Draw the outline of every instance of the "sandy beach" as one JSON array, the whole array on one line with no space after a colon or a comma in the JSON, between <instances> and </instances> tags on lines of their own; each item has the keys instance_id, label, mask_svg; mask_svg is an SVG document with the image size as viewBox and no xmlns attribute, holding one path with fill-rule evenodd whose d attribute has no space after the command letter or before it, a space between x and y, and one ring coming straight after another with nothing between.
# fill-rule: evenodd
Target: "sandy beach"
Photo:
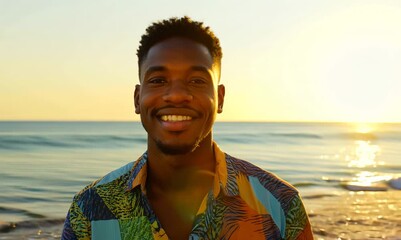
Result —
<instances>
[{"instance_id":1,"label":"sandy beach","mask_svg":"<svg viewBox=\"0 0 401 240\"><path fill-rule=\"evenodd\" d=\"M389 191L385 192L342 192L334 196L318 197L304 197L304 201L311 221L314 233L315 239L350 239L354 240L375 239L388 239L390 240L401 239L401 191ZM56 221L50 224L43 221L35 226L26 227L14 230L7 233L0 233L0 240L23 239L34 239L51 240L60 239L62 224Z\"/></svg>"},{"instance_id":2,"label":"sandy beach","mask_svg":"<svg viewBox=\"0 0 401 240\"><path fill-rule=\"evenodd\" d=\"M343 192L337 196L333 196L320 198L303 198L308 211L312 226L314 231L315 239L393 239L401 239L401 191L390 191L386 192Z\"/></svg>"}]
</instances>

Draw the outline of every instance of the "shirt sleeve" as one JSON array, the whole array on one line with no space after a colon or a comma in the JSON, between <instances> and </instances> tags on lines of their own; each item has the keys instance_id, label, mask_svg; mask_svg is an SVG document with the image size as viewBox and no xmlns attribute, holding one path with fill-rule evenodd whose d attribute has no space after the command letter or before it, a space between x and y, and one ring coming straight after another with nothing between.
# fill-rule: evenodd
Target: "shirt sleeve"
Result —
<instances>
[{"instance_id":1,"label":"shirt sleeve","mask_svg":"<svg viewBox=\"0 0 401 240\"><path fill-rule=\"evenodd\" d=\"M301 199L299 195L298 195L292 199L289 210L286 216L286 230L285 239L310 240L314 240L311 226L305 209Z\"/></svg>"},{"instance_id":2,"label":"shirt sleeve","mask_svg":"<svg viewBox=\"0 0 401 240\"><path fill-rule=\"evenodd\" d=\"M76 200L77 199L75 196L73 203L72 203L67 215L64 225L63 231L62 233L61 240L90 240L91 238L91 226L90 222L87 218L83 213L78 204Z\"/></svg>"}]
</instances>

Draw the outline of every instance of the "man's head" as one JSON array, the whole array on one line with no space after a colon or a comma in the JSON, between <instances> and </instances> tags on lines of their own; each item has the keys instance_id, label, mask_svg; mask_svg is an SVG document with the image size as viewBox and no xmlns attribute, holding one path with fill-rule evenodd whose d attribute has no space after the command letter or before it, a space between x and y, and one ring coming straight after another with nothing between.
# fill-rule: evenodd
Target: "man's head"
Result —
<instances>
[{"instance_id":1,"label":"man's head","mask_svg":"<svg viewBox=\"0 0 401 240\"><path fill-rule=\"evenodd\" d=\"M201 23L191 21L188 17L179 19L175 18L154 24L147 29L147 34L143 37L138 51L140 83L135 88L135 112L141 116L142 123L148 134L148 151L153 149L168 154L184 154L192 152L200 146L211 146L212 140L212 127L217 113L221 113L224 100L225 89L223 85L219 85L221 52L218 40L207 27L203 27Z\"/></svg>"},{"instance_id":2,"label":"man's head","mask_svg":"<svg viewBox=\"0 0 401 240\"><path fill-rule=\"evenodd\" d=\"M222 51L219 40L210 29L208 26L204 26L202 22L193 21L188 17L186 16L181 18L172 18L154 23L147 28L145 33L140 40L140 45L137 51L139 75L141 72L141 67L151 47L164 40L177 37L192 40L205 46L208 50L213 59L214 62L220 71L222 55Z\"/></svg>"}]
</instances>

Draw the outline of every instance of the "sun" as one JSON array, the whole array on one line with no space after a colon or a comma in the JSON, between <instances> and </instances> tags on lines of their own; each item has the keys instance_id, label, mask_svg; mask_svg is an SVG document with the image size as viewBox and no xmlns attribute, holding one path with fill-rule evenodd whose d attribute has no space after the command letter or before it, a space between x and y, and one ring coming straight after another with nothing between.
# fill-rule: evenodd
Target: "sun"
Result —
<instances>
[{"instance_id":1,"label":"sun","mask_svg":"<svg viewBox=\"0 0 401 240\"><path fill-rule=\"evenodd\" d=\"M377 129L377 124L371 123L365 123L367 122L362 123L358 122L360 123L354 123L355 127L355 132L363 134L367 134L372 132Z\"/></svg>"}]
</instances>

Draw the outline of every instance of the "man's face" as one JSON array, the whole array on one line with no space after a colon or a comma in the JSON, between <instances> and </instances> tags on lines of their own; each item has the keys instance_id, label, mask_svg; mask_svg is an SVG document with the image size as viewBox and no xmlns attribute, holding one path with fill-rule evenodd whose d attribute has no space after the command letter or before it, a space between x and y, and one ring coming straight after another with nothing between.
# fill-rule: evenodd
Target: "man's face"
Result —
<instances>
[{"instance_id":1,"label":"man's face","mask_svg":"<svg viewBox=\"0 0 401 240\"><path fill-rule=\"evenodd\" d=\"M155 147L167 154L184 154L195 150L198 145L210 143L212 127L217 113L221 113L224 97L224 85L218 85L220 67L213 60L207 48L201 44L194 41L181 38L172 38L163 41L151 47L145 59L140 67L140 79L141 85L137 85L135 92L135 107L136 113L140 114L142 123L148 134L148 141L149 147Z\"/></svg>"}]
</instances>

